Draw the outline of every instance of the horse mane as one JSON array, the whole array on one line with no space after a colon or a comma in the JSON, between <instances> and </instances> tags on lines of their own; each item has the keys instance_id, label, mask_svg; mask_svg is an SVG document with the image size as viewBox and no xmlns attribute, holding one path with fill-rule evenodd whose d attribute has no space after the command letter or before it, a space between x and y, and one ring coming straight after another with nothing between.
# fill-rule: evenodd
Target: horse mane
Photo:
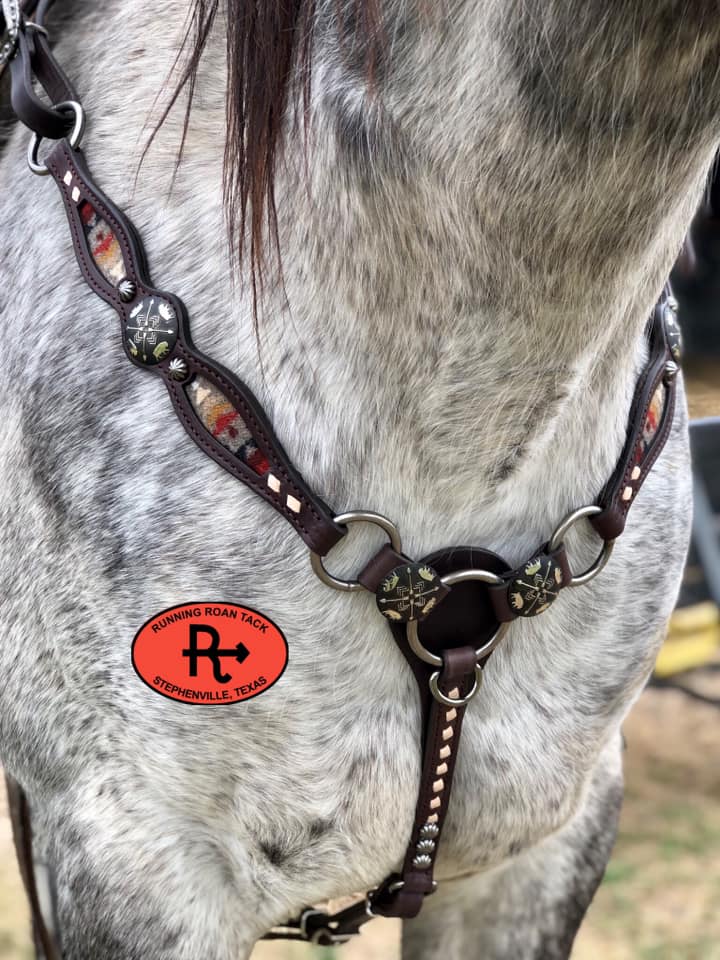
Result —
<instances>
[{"instance_id":1,"label":"horse mane","mask_svg":"<svg viewBox=\"0 0 720 960\"><path fill-rule=\"evenodd\" d=\"M276 165L283 151L283 124L289 104L302 107L294 112L296 127L299 118L306 133L311 89L313 40L319 7L327 5L321 0L226 0L227 32L227 133L224 155L224 197L231 247L240 265L248 253L255 309L270 239L280 267L280 254L274 191ZM159 128L185 87L188 95L182 138L178 156L179 165L188 129L199 64L218 14L220 0L195 0L183 43L174 67L185 57L179 80L160 119ZM377 0L327 0L328 12L337 26L342 47L352 48L354 60L362 50L362 68L371 83L376 61L380 19Z\"/></svg>"}]
</instances>

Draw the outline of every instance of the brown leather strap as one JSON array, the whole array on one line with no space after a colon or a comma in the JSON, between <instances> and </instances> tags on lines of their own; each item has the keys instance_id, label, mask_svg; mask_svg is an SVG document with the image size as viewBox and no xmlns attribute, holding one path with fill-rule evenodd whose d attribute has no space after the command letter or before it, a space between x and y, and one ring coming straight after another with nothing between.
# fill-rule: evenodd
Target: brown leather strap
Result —
<instances>
[{"instance_id":1,"label":"brown leather strap","mask_svg":"<svg viewBox=\"0 0 720 960\"><path fill-rule=\"evenodd\" d=\"M420 913L425 897L434 893L433 871L439 842L448 808L465 706L449 706L432 699L424 712L425 728L422 771L414 822L409 843L400 873L390 875L376 890L370 892L366 899L334 914L328 914L322 911L308 910L279 931L271 931L264 939L300 939L326 945L340 943L358 933L362 925L375 916L409 919ZM470 691L475 680L475 648L466 646L447 650L443 653L444 664L439 681L439 689L453 699L461 699Z\"/></svg>"},{"instance_id":2,"label":"brown leather strap","mask_svg":"<svg viewBox=\"0 0 720 960\"><path fill-rule=\"evenodd\" d=\"M11 85L11 105L16 115L29 129L43 137L57 140L68 134L73 122L72 113L55 107L58 103L77 100L77 95L71 83L51 53L49 41L43 29L35 29L34 25L42 28L45 13L51 4L47 0L37 6L37 15L34 23L26 19L35 4L26 4L23 8L23 15L16 41L17 49L10 63ZM50 107L36 94L34 86L36 80L50 99Z\"/></svg>"},{"instance_id":3,"label":"brown leather strap","mask_svg":"<svg viewBox=\"0 0 720 960\"><path fill-rule=\"evenodd\" d=\"M176 295L155 289L147 277L144 249L132 224L93 183L81 152L62 139L44 161L61 192L70 225L75 253L83 276L93 291L117 310L123 331L123 342L129 359L143 369L154 371L162 377L180 422L197 445L222 467L253 490L289 521L312 551L324 556L345 534L346 528L335 523L333 513L321 499L313 493L293 465L276 436L264 411L248 387L232 373L197 350L192 343L185 307ZM237 456L214 435L196 413L188 394L188 387L197 376L213 386L238 412L269 467L260 474ZM177 339L163 359L148 366L132 355L127 331L133 310L143 299L154 297L171 305L177 320ZM108 224L121 248L125 274L123 280L133 294L128 298L122 296L122 282L113 283L100 270L89 250L81 214L85 202ZM173 373L176 363L184 364L184 376L180 382Z\"/></svg>"},{"instance_id":4,"label":"brown leather strap","mask_svg":"<svg viewBox=\"0 0 720 960\"><path fill-rule=\"evenodd\" d=\"M357 576L357 580L370 592L375 593L382 580L393 570L404 563L409 562L410 558L396 551L390 543L385 543L381 548L370 560Z\"/></svg>"},{"instance_id":5,"label":"brown leather strap","mask_svg":"<svg viewBox=\"0 0 720 960\"><path fill-rule=\"evenodd\" d=\"M40 906L33 863L31 819L27 798L19 783L9 775L5 773L6 792L15 848L21 875L30 907L33 936L36 952L42 951L44 960L61 960L61 951L51 932L47 929Z\"/></svg>"},{"instance_id":6,"label":"brown leather strap","mask_svg":"<svg viewBox=\"0 0 720 960\"><path fill-rule=\"evenodd\" d=\"M434 891L433 872L438 845L448 808L465 707L446 705L433 698L430 703L427 719L422 771L414 825L399 878L389 878L371 898L372 912L382 916L408 918L415 917L421 908L424 898ZM455 701L463 699L473 687L477 661L473 645L444 650L442 657L444 662L438 684L441 691Z\"/></svg>"},{"instance_id":7,"label":"brown leather strap","mask_svg":"<svg viewBox=\"0 0 720 960\"><path fill-rule=\"evenodd\" d=\"M629 510L648 474L664 446L672 426L675 403L680 346L673 299L667 288L653 310L649 326L649 358L636 388L629 416L626 441L616 469L597 500L603 511L589 521L605 541L614 540L623 532Z\"/></svg>"},{"instance_id":8,"label":"brown leather strap","mask_svg":"<svg viewBox=\"0 0 720 960\"><path fill-rule=\"evenodd\" d=\"M341 942L358 932L361 926L374 916L409 918L417 916L425 897L434 892L433 872L437 850L449 804L465 706L450 706L439 702L430 693L429 679L438 669L419 659L408 645L406 625L389 622L392 635L412 669L417 682L422 711L421 774L413 826L400 872L389 875L364 901L331 915L322 911L308 910L278 931L271 931L265 938L302 939L328 945ZM494 613L488 585L477 581L466 581L454 585L438 606L417 625L422 646L444 660L438 679L438 690L455 700L466 697L476 681L476 650L484 645L500 625ZM474 547L440 549L418 562L433 568L441 576L461 570L480 569L499 575L509 573L508 565L494 553ZM370 590L386 573L407 559L388 546L381 549L362 572Z\"/></svg>"}]
</instances>

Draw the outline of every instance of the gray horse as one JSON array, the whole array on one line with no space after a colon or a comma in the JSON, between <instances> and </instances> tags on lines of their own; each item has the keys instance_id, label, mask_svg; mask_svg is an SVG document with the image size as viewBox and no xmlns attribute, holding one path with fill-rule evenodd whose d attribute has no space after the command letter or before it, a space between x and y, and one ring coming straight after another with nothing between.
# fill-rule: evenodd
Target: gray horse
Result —
<instances>
[{"instance_id":1,"label":"gray horse","mask_svg":"<svg viewBox=\"0 0 720 960\"><path fill-rule=\"evenodd\" d=\"M184 298L198 346L241 375L264 403L289 454L314 489L337 509L373 508L401 524L406 552L417 557L455 542L483 545L517 564L573 509L593 502L613 470L625 437L630 399L647 350L642 330L698 204L720 135L720 17L710 0L440 0L331 0L193 5L187 0L64 3L49 27L91 118L85 144L97 180L142 232L156 282ZM239 960L269 928L311 903L372 887L399 865L410 833L419 777L417 688L369 597L330 592L312 576L303 544L270 509L193 447L174 416L160 382L126 363L112 315L82 284L53 184L30 177L25 162L26 130L12 129L1 156L2 374L2 610L0 737L2 763L26 789L33 812L36 856L53 878L54 922L67 960ZM690 497L686 412L680 402L668 444L642 491L609 565L589 586L565 593L542 618L516 621L487 667L484 689L468 708L434 895L402 934L406 960L565 958L610 855L622 797L620 725L649 674L675 599L688 538ZM140 625L158 610L199 598L254 606L272 618L289 638L290 665L276 686L249 702L221 708L179 704L153 694L132 672L129 644ZM173 86L164 87L193 11L199 36L177 61L195 95L177 168L184 121L180 103L159 126L138 173L138 161ZM333 569L354 571L372 544L360 534L332 555ZM598 537L579 526L567 540L575 569L596 556ZM233 267L239 234L249 255ZM228 244L224 195L236 240Z\"/></svg>"}]
</instances>

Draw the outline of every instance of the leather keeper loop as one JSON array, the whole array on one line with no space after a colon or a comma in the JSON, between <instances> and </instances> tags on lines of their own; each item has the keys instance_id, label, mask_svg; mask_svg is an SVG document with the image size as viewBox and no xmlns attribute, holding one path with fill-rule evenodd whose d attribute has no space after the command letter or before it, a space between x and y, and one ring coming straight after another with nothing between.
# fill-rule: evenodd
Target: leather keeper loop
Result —
<instances>
[{"instance_id":1,"label":"leather keeper loop","mask_svg":"<svg viewBox=\"0 0 720 960\"><path fill-rule=\"evenodd\" d=\"M11 88L11 104L14 112L24 125L42 137L59 141L71 131L73 121L72 116L47 105L34 93L33 78L37 78L53 102L77 100L77 95L72 86L53 58L46 37L33 31L31 35L23 29L18 32L17 51L10 64Z\"/></svg>"},{"instance_id":2,"label":"leather keeper loop","mask_svg":"<svg viewBox=\"0 0 720 960\"><path fill-rule=\"evenodd\" d=\"M390 543L385 543L381 548L368 562L361 572L357 575L357 580L369 591L374 594L382 580L394 569L404 563L410 562L408 557L394 550Z\"/></svg>"}]
</instances>

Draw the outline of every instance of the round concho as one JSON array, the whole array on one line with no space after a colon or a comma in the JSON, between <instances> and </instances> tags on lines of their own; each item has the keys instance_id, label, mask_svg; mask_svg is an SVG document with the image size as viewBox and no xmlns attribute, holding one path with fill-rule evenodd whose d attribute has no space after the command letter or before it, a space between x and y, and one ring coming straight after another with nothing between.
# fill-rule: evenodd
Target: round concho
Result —
<instances>
[{"instance_id":1,"label":"round concho","mask_svg":"<svg viewBox=\"0 0 720 960\"><path fill-rule=\"evenodd\" d=\"M388 619L397 622L423 619L436 605L443 592L443 588L439 575L429 566L417 563L407 562L393 569L381 582L376 591L376 600L379 611Z\"/></svg>"},{"instance_id":2,"label":"round concho","mask_svg":"<svg viewBox=\"0 0 720 960\"><path fill-rule=\"evenodd\" d=\"M508 595L511 609L520 616L529 617L534 616L546 610L556 598L562 585L563 576L561 567L554 559L546 554L542 554L527 563L511 582L508 588Z\"/></svg>"},{"instance_id":3,"label":"round concho","mask_svg":"<svg viewBox=\"0 0 720 960\"><path fill-rule=\"evenodd\" d=\"M152 365L159 363L172 351L177 341L178 331L178 322L175 309L170 302L156 295L143 297L130 312L126 326L126 344L132 358L141 364Z\"/></svg>"}]
</instances>

